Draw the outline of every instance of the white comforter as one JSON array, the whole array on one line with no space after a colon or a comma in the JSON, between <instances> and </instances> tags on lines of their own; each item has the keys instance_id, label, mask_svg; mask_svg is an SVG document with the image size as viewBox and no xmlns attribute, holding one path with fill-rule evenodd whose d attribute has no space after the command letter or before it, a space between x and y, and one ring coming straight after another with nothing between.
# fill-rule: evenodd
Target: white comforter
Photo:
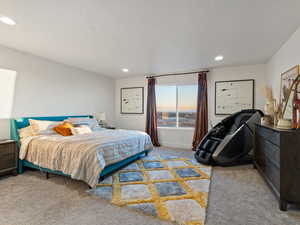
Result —
<instances>
[{"instance_id":1,"label":"white comforter","mask_svg":"<svg viewBox=\"0 0 300 225\"><path fill-rule=\"evenodd\" d=\"M150 150L153 148L150 137L146 133L138 131L120 130L105 130L98 131L88 134L64 137L60 135L44 135L29 137L23 140L22 141L19 157L41 167L59 171L69 175L74 179L82 180L89 184L93 188L98 182L100 174L104 167L122 160L134 155L145 150Z\"/></svg>"}]
</instances>

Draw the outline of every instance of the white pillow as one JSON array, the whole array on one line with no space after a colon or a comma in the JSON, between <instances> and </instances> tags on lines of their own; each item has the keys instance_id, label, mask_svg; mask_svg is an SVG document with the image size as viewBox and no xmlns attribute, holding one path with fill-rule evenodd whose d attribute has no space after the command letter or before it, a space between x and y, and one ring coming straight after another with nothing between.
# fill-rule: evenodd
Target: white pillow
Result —
<instances>
[{"instance_id":1,"label":"white pillow","mask_svg":"<svg viewBox=\"0 0 300 225\"><path fill-rule=\"evenodd\" d=\"M89 126L83 125L82 125L78 127L72 127L71 130L72 135L88 134L93 132L92 131Z\"/></svg>"},{"instance_id":2,"label":"white pillow","mask_svg":"<svg viewBox=\"0 0 300 225\"><path fill-rule=\"evenodd\" d=\"M20 139L26 138L32 136L34 136L32 130L31 126L26 126L28 127L22 128L18 130Z\"/></svg>"},{"instance_id":3,"label":"white pillow","mask_svg":"<svg viewBox=\"0 0 300 225\"><path fill-rule=\"evenodd\" d=\"M87 117L81 117L73 118L71 117L65 120L66 121L71 123L75 126L80 126L82 125L89 126L93 131L99 129L97 128L101 128L100 127L96 119Z\"/></svg>"},{"instance_id":4,"label":"white pillow","mask_svg":"<svg viewBox=\"0 0 300 225\"><path fill-rule=\"evenodd\" d=\"M49 121L37 120L29 119L29 121L32 131L33 135L51 134L55 134L55 130L54 132L53 128L61 123L62 122Z\"/></svg>"}]
</instances>

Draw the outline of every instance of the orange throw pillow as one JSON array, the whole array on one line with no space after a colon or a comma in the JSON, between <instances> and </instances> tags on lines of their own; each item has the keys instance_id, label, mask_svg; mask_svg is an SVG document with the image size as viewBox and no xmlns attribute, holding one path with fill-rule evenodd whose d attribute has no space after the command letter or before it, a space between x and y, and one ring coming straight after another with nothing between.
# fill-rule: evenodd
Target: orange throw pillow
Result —
<instances>
[{"instance_id":1,"label":"orange throw pillow","mask_svg":"<svg viewBox=\"0 0 300 225\"><path fill-rule=\"evenodd\" d=\"M71 128L75 127L70 123L68 122L64 122L64 123L53 128L54 131L59 134L63 136L70 136L72 135Z\"/></svg>"}]
</instances>

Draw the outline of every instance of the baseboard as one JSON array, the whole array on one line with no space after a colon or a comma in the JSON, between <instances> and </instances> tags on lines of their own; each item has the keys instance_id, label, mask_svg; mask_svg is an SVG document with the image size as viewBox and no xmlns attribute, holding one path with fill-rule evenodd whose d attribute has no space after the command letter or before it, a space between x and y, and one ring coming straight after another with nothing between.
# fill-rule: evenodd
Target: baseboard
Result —
<instances>
[{"instance_id":1,"label":"baseboard","mask_svg":"<svg viewBox=\"0 0 300 225\"><path fill-rule=\"evenodd\" d=\"M192 149L192 145L188 144L179 143L181 144L176 143L160 142L161 145L165 147L175 148L180 149L185 149L190 150Z\"/></svg>"}]
</instances>

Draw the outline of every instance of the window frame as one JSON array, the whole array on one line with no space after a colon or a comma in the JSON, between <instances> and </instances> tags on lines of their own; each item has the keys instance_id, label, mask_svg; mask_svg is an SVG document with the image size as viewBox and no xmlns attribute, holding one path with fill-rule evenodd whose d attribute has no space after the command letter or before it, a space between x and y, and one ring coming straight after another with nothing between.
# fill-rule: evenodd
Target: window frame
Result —
<instances>
[{"instance_id":1,"label":"window frame","mask_svg":"<svg viewBox=\"0 0 300 225\"><path fill-rule=\"evenodd\" d=\"M177 129L188 130L195 129L195 127L180 127L179 124L179 112L178 95L178 87L181 86L197 86L196 84L180 85L176 84L176 85L171 84L173 85L155 85L158 86L175 86L176 88L176 108L175 106L176 110L176 127L161 126L157 125L157 128L162 129ZM158 111L157 109L157 113L158 115ZM197 108L197 105L196 106Z\"/></svg>"}]
</instances>

